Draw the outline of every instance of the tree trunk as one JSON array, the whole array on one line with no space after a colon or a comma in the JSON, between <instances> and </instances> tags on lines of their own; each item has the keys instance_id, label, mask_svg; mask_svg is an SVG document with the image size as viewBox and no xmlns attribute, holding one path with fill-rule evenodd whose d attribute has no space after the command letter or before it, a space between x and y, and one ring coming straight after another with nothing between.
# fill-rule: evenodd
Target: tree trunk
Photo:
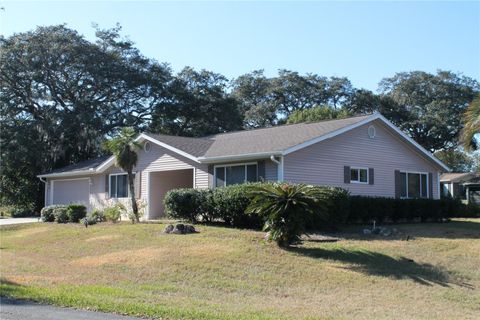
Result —
<instances>
[{"instance_id":1,"label":"tree trunk","mask_svg":"<svg viewBox=\"0 0 480 320\"><path fill-rule=\"evenodd\" d=\"M134 183L134 179L133 174L131 170L130 169L127 173L128 177L129 189L130 193L130 197L131 201L132 209L135 219L136 222L139 222L139 216L137 203L135 197Z\"/></svg>"}]
</instances>

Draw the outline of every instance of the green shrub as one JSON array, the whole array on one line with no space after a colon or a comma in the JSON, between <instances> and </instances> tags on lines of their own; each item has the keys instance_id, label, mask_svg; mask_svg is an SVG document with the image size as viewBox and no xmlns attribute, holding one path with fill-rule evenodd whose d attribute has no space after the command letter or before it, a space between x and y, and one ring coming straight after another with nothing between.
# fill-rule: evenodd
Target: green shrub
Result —
<instances>
[{"instance_id":1,"label":"green shrub","mask_svg":"<svg viewBox=\"0 0 480 320\"><path fill-rule=\"evenodd\" d=\"M252 199L247 211L256 213L264 217L266 221L264 229L269 232L269 238L275 241L279 246L286 247L299 241L306 228L306 224L309 215L313 215L315 211L320 212L327 212L326 203L323 199L324 195L320 193L321 189L316 187L301 185L277 184L266 184L258 186L252 186L249 193Z\"/></svg>"},{"instance_id":2,"label":"green shrub","mask_svg":"<svg viewBox=\"0 0 480 320\"><path fill-rule=\"evenodd\" d=\"M87 216L83 218L80 221L82 224L93 225L97 223L97 220L96 219L91 217L92 216Z\"/></svg>"},{"instance_id":3,"label":"green shrub","mask_svg":"<svg viewBox=\"0 0 480 320\"><path fill-rule=\"evenodd\" d=\"M89 219L94 220L97 222L102 222L106 221L105 215L104 212L98 209L94 209L88 216Z\"/></svg>"},{"instance_id":4,"label":"green shrub","mask_svg":"<svg viewBox=\"0 0 480 320\"><path fill-rule=\"evenodd\" d=\"M59 206L53 209L53 216L55 217L55 221L58 223L66 223L69 221L67 211L67 207L65 206Z\"/></svg>"},{"instance_id":5,"label":"green shrub","mask_svg":"<svg viewBox=\"0 0 480 320\"><path fill-rule=\"evenodd\" d=\"M168 191L164 198L164 202L166 214L169 218L187 220L193 223L197 222L208 209L209 203L207 201L209 196L210 190L207 190L186 188L184 189L177 189ZM207 213L205 216L210 217Z\"/></svg>"},{"instance_id":6,"label":"green shrub","mask_svg":"<svg viewBox=\"0 0 480 320\"><path fill-rule=\"evenodd\" d=\"M231 226L243 228L261 228L264 224L264 219L258 214L254 212L246 213L246 210L251 201L248 190L254 186L260 186L266 184L256 183L254 184L245 184L235 185L214 189L208 207L210 210L210 221L216 220L220 220Z\"/></svg>"},{"instance_id":7,"label":"green shrub","mask_svg":"<svg viewBox=\"0 0 480 320\"><path fill-rule=\"evenodd\" d=\"M316 189L318 199L323 202L322 206L317 207L313 214L308 215L307 224L307 230L335 229L339 225L345 223L348 218L350 207L349 195L348 191L342 188L332 187L311 186Z\"/></svg>"},{"instance_id":8,"label":"green shrub","mask_svg":"<svg viewBox=\"0 0 480 320\"><path fill-rule=\"evenodd\" d=\"M118 222L119 221L121 217L122 209L121 205L117 204L112 206L111 206L104 209L104 216L106 220L111 222L114 223Z\"/></svg>"},{"instance_id":9,"label":"green shrub","mask_svg":"<svg viewBox=\"0 0 480 320\"><path fill-rule=\"evenodd\" d=\"M460 217L466 210L465 206L459 200L453 199L442 199L438 200L430 199L399 199L376 197L350 196L350 213L346 222L355 223L368 223L374 220L378 222L393 221L393 222L404 221L414 221L419 220L423 222L428 221L439 221L453 217Z\"/></svg>"},{"instance_id":10,"label":"green shrub","mask_svg":"<svg viewBox=\"0 0 480 320\"><path fill-rule=\"evenodd\" d=\"M35 213L32 209L23 207L9 206L3 206L1 207L0 208L0 216L3 217L9 217L16 218L29 217L35 216L39 215Z\"/></svg>"},{"instance_id":11,"label":"green shrub","mask_svg":"<svg viewBox=\"0 0 480 320\"><path fill-rule=\"evenodd\" d=\"M67 211L68 221L71 222L78 223L81 219L85 218L87 213L86 211L86 207L83 205L76 204L72 204L67 207Z\"/></svg>"},{"instance_id":12,"label":"green shrub","mask_svg":"<svg viewBox=\"0 0 480 320\"><path fill-rule=\"evenodd\" d=\"M62 205L49 205L51 206L47 206L41 209L41 220L44 222L51 222L55 221L54 210L54 209L59 208L66 208L66 206Z\"/></svg>"}]
</instances>

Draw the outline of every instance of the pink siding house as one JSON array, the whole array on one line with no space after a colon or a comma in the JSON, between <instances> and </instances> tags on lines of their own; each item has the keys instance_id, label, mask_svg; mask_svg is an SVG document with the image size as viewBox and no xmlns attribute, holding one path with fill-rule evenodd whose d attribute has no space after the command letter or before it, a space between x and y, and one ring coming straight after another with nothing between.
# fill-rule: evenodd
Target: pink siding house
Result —
<instances>
[{"instance_id":1,"label":"pink siding house","mask_svg":"<svg viewBox=\"0 0 480 320\"><path fill-rule=\"evenodd\" d=\"M347 189L354 195L400 198L440 198L439 176L450 169L379 114L373 114L336 120L288 125L220 134L199 138L178 137L145 133L139 135L137 140L143 147L138 153L138 161L135 171L135 195L146 204L144 219L155 219L163 216L163 197L168 190L181 187L212 188L251 181L279 181L341 187ZM58 169L38 176L46 183L45 194L45 205L57 204L82 203L90 209L103 207L118 201L128 202L128 191L125 173L115 167L114 157L107 156Z\"/></svg>"}]
</instances>

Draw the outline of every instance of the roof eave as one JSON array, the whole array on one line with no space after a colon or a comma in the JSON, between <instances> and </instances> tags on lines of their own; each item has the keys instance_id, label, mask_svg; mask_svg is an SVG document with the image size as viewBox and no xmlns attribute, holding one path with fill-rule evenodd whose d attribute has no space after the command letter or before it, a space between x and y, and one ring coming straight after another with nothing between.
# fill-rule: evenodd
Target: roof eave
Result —
<instances>
[{"instance_id":1,"label":"roof eave","mask_svg":"<svg viewBox=\"0 0 480 320\"><path fill-rule=\"evenodd\" d=\"M221 156L211 157L199 157L198 159L200 163L205 164L211 164L224 162L237 161L250 160L262 158L268 158L273 155L274 156L279 156L283 155L282 151L270 151L272 152L251 153L236 155Z\"/></svg>"},{"instance_id":2,"label":"roof eave","mask_svg":"<svg viewBox=\"0 0 480 320\"><path fill-rule=\"evenodd\" d=\"M97 171L92 168L88 169L90 170L72 171L53 173L48 173L37 175L38 178L50 178L65 177L76 176L91 175L97 173L95 172Z\"/></svg>"}]
</instances>

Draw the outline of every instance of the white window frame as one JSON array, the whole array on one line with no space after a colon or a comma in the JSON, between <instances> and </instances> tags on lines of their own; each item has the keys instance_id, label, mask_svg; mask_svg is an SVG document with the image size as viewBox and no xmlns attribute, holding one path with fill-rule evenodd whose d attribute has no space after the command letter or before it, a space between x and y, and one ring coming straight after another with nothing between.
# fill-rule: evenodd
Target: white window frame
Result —
<instances>
[{"instance_id":1,"label":"white window frame","mask_svg":"<svg viewBox=\"0 0 480 320\"><path fill-rule=\"evenodd\" d=\"M109 174L109 181L108 179L109 187L108 185L109 193L109 198L122 199L126 199L130 198L130 190L128 180L128 174L123 172L121 173L115 173ZM117 197L117 190L115 190L115 195L112 195L111 180L113 175L114 176L118 176L120 175L126 175L127 177L127 196L125 197ZM134 178L135 179L136 172L133 172ZM118 182L118 180L117 179L116 186L117 188Z\"/></svg>"},{"instance_id":2,"label":"white window frame","mask_svg":"<svg viewBox=\"0 0 480 320\"><path fill-rule=\"evenodd\" d=\"M256 176L258 181L258 162L247 162L245 163L236 163L230 164L214 165L213 186L214 188L219 187L225 187L227 178L226 177L226 168L229 167L240 166L244 166L245 172L245 178L243 183L247 183L247 166L252 165L256 165ZM224 177L223 186L217 186L217 178L216 174L217 172L217 168L221 168L223 167L224 169Z\"/></svg>"},{"instance_id":3,"label":"white window frame","mask_svg":"<svg viewBox=\"0 0 480 320\"><path fill-rule=\"evenodd\" d=\"M418 198L413 198L408 196L408 174L413 174L426 175L426 196L424 197L421 196L422 184L422 180L420 176L420 186L419 184L420 192L420 197L417 199L429 199L430 192L429 187L429 173L427 172L407 171L402 171L401 169L400 174L405 173L405 175L406 197L401 197L401 199L416 199Z\"/></svg>"},{"instance_id":4,"label":"white window frame","mask_svg":"<svg viewBox=\"0 0 480 320\"><path fill-rule=\"evenodd\" d=\"M363 167L350 167L350 183L353 184L369 184L369 168ZM366 170L367 174L366 173L367 179L367 181L365 182L361 182L360 179L360 170ZM351 170L358 170L358 180L352 180Z\"/></svg>"}]
</instances>

